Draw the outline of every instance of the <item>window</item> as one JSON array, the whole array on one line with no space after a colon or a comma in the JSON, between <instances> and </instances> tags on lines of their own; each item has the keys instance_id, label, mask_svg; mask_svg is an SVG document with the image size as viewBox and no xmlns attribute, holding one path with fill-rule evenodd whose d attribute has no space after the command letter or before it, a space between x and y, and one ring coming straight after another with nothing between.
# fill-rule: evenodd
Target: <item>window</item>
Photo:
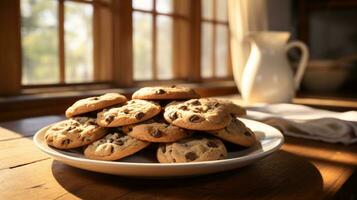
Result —
<instances>
[{"instance_id":1,"label":"window","mask_svg":"<svg viewBox=\"0 0 357 200\"><path fill-rule=\"evenodd\" d=\"M91 1L51 0L21 0L22 53L23 60L22 67L22 85L48 84L65 83L80 83L93 81L93 26L93 4Z\"/></svg>"},{"instance_id":2,"label":"window","mask_svg":"<svg viewBox=\"0 0 357 200\"><path fill-rule=\"evenodd\" d=\"M133 11L132 15L133 19L133 38L134 60L134 80L168 80L174 78L175 74L174 65L174 58L178 53L174 46L175 44L175 40L182 40L173 32L180 26L188 26L188 18L185 12L180 12L180 9L176 6L181 2L172 0L133 0L132 3Z\"/></svg>"},{"instance_id":3,"label":"window","mask_svg":"<svg viewBox=\"0 0 357 200\"><path fill-rule=\"evenodd\" d=\"M226 0L204 0L200 1L186 0L133 0L129 1L113 0L20 0L21 14L22 72L21 80L23 86L30 87L37 85L58 85L106 82L114 86L123 86L130 87L138 81L184 80L197 82L203 79L226 79L232 77L231 66L229 60L229 39Z\"/></svg>"},{"instance_id":4,"label":"window","mask_svg":"<svg viewBox=\"0 0 357 200\"><path fill-rule=\"evenodd\" d=\"M227 0L202 0L201 3L201 58L201 74L202 78L222 78L232 76L232 72L231 67L229 56L229 33L228 29L227 8Z\"/></svg>"}]
</instances>

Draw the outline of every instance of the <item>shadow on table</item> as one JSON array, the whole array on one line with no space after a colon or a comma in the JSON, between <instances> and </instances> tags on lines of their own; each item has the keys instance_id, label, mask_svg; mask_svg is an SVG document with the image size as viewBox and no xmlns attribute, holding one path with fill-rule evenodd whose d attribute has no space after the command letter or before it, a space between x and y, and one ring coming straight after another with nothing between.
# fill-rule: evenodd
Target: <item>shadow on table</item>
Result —
<instances>
[{"instance_id":1,"label":"shadow on table","mask_svg":"<svg viewBox=\"0 0 357 200\"><path fill-rule=\"evenodd\" d=\"M147 179L131 178L102 174L79 169L54 161L52 165L52 171L55 178L61 186L71 194L83 199L191 199L254 199L258 198L263 199L269 199L273 197L279 197L276 199L317 199L322 195L323 181L319 171L308 160L284 151L278 151L270 156L252 165L238 169L216 174L187 178L163 179Z\"/></svg>"}]
</instances>

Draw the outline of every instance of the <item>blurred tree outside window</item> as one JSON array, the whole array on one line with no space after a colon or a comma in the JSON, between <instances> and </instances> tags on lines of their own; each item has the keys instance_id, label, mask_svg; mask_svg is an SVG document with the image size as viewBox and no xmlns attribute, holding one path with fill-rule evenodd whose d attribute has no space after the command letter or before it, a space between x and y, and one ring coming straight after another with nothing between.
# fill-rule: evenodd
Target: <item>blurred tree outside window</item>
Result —
<instances>
[{"instance_id":1,"label":"blurred tree outside window","mask_svg":"<svg viewBox=\"0 0 357 200\"><path fill-rule=\"evenodd\" d=\"M58 12L59 0L21 0L21 20L22 42L22 53L23 57L22 70L22 85L48 84L53 84L60 83L59 44L59 25ZM93 80L93 34L92 29L93 5L69 1L65 1L64 8L64 21L65 71L65 83L89 82Z\"/></svg>"},{"instance_id":2,"label":"blurred tree outside window","mask_svg":"<svg viewBox=\"0 0 357 200\"><path fill-rule=\"evenodd\" d=\"M23 56L22 71L22 84L38 84L59 83L59 72L58 49L58 23L57 16L58 6L56 1L48 0L21 0L22 28L22 52Z\"/></svg>"},{"instance_id":3,"label":"blurred tree outside window","mask_svg":"<svg viewBox=\"0 0 357 200\"><path fill-rule=\"evenodd\" d=\"M93 22L94 8L93 1L84 2L72 0L21 0L21 17L22 47L22 85L94 82L94 75ZM188 60L189 56L183 54L188 51L189 44L177 51L178 43L189 43L189 32L185 32L190 23L188 7L185 15L181 10L177 10L177 2L173 0L132 0L133 56L133 81L150 80L170 80L177 76L177 69L181 66L186 65L190 62L181 62L180 58ZM225 78L229 76L230 63L228 58L229 50L229 42L227 12L227 0L201 0L201 7L201 67L201 78ZM61 13L64 17L64 23L59 25ZM62 26L64 30L63 37L58 36ZM62 61L60 55L65 55ZM64 49L60 48L63 43Z\"/></svg>"}]
</instances>

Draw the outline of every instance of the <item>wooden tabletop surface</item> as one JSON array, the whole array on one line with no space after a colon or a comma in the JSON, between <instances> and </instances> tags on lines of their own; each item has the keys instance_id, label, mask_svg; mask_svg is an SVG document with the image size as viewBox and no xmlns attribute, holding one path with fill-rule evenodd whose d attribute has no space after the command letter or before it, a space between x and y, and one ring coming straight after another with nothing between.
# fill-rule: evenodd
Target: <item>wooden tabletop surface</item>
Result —
<instances>
[{"instance_id":1,"label":"wooden tabletop surface","mask_svg":"<svg viewBox=\"0 0 357 200\"><path fill-rule=\"evenodd\" d=\"M356 182L354 172L357 165L357 145L346 146L338 144L329 144L288 137L281 150L254 164L246 167L226 172L191 178L156 180L120 177L96 173L74 168L52 159L37 148L32 141L32 137L37 130L46 125L61 120L64 116L47 116L0 123L0 199L143 199L147 200L154 199L288 199L327 199L336 198L347 199L351 189Z\"/></svg>"}]
</instances>

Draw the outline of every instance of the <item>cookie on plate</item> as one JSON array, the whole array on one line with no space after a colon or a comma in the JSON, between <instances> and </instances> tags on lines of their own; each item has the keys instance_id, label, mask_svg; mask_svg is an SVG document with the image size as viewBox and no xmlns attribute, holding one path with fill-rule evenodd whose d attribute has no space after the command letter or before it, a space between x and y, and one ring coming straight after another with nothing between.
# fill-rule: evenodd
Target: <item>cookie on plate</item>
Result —
<instances>
[{"instance_id":1,"label":"cookie on plate","mask_svg":"<svg viewBox=\"0 0 357 200\"><path fill-rule=\"evenodd\" d=\"M231 118L231 113L227 112L225 107L217 101L213 99L206 99L194 99L183 102L173 102L169 104L165 107L164 116L165 120L170 123L180 127L192 130L214 130L221 129L227 126L230 122Z\"/></svg>"},{"instance_id":2,"label":"cookie on plate","mask_svg":"<svg viewBox=\"0 0 357 200\"><path fill-rule=\"evenodd\" d=\"M128 135L118 132L114 132L116 133L111 133L107 135L103 138L89 145L84 151L84 156L91 159L102 160L118 160L133 154L148 146L151 143L139 140L138 140Z\"/></svg>"},{"instance_id":3,"label":"cookie on plate","mask_svg":"<svg viewBox=\"0 0 357 200\"><path fill-rule=\"evenodd\" d=\"M97 122L100 126L107 127L114 127L127 125L136 123L144 121L149 119L155 116L160 113L161 109L160 105L156 103L151 101L141 100L130 100L123 105L109 108L102 111L97 114Z\"/></svg>"},{"instance_id":4,"label":"cookie on plate","mask_svg":"<svg viewBox=\"0 0 357 200\"><path fill-rule=\"evenodd\" d=\"M197 138L192 137L190 138L184 139L177 142L164 144L160 145L157 151L157 158L160 163L181 163L190 162L209 161L223 159L227 157L227 151L222 141L218 139L214 138L205 138L207 137Z\"/></svg>"},{"instance_id":5,"label":"cookie on plate","mask_svg":"<svg viewBox=\"0 0 357 200\"><path fill-rule=\"evenodd\" d=\"M226 110L228 112L237 117L240 116L246 115L246 110L242 107L236 104L229 100L221 99L208 98L207 101L213 101L213 104L219 104L223 106Z\"/></svg>"},{"instance_id":6,"label":"cookie on plate","mask_svg":"<svg viewBox=\"0 0 357 200\"><path fill-rule=\"evenodd\" d=\"M49 127L46 131L45 135L45 139L48 145L55 147L59 149L68 149L80 147L91 143L99 139L104 136L107 132L106 128L99 127L96 123L94 118L84 117L75 117L59 122Z\"/></svg>"},{"instance_id":7,"label":"cookie on plate","mask_svg":"<svg viewBox=\"0 0 357 200\"><path fill-rule=\"evenodd\" d=\"M228 126L223 129L212 131L208 131L208 132L217 137L232 143L247 147L249 147L253 146L256 142L256 138L254 134L250 129L245 126L243 122L242 122L236 118L232 118L231 122Z\"/></svg>"},{"instance_id":8,"label":"cookie on plate","mask_svg":"<svg viewBox=\"0 0 357 200\"><path fill-rule=\"evenodd\" d=\"M142 88L137 91L132 95L132 99L156 100L167 100L184 99L199 98L199 95L192 89L184 87L176 86L166 87L160 86L162 87L146 87Z\"/></svg>"},{"instance_id":9,"label":"cookie on plate","mask_svg":"<svg viewBox=\"0 0 357 200\"><path fill-rule=\"evenodd\" d=\"M141 140L152 142L161 142L163 143L174 142L187 137L191 135L191 131L183 129L174 125L170 124L154 122L150 122L152 123L146 123L135 125L131 127L127 128L123 127L123 131L130 136L138 139Z\"/></svg>"},{"instance_id":10,"label":"cookie on plate","mask_svg":"<svg viewBox=\"0 0 357 200\"><path fill-rule=\"evenodd\" d=\"M120 94L116 93L108 93L103 95L95 97L91 97L83 99L80 100L76 102L66 110L66 117L70 117L94 111L104 109L102 108L108 107L114 105L123 103L127 101L126 97Z\"/></svg>"}]
</instances>

